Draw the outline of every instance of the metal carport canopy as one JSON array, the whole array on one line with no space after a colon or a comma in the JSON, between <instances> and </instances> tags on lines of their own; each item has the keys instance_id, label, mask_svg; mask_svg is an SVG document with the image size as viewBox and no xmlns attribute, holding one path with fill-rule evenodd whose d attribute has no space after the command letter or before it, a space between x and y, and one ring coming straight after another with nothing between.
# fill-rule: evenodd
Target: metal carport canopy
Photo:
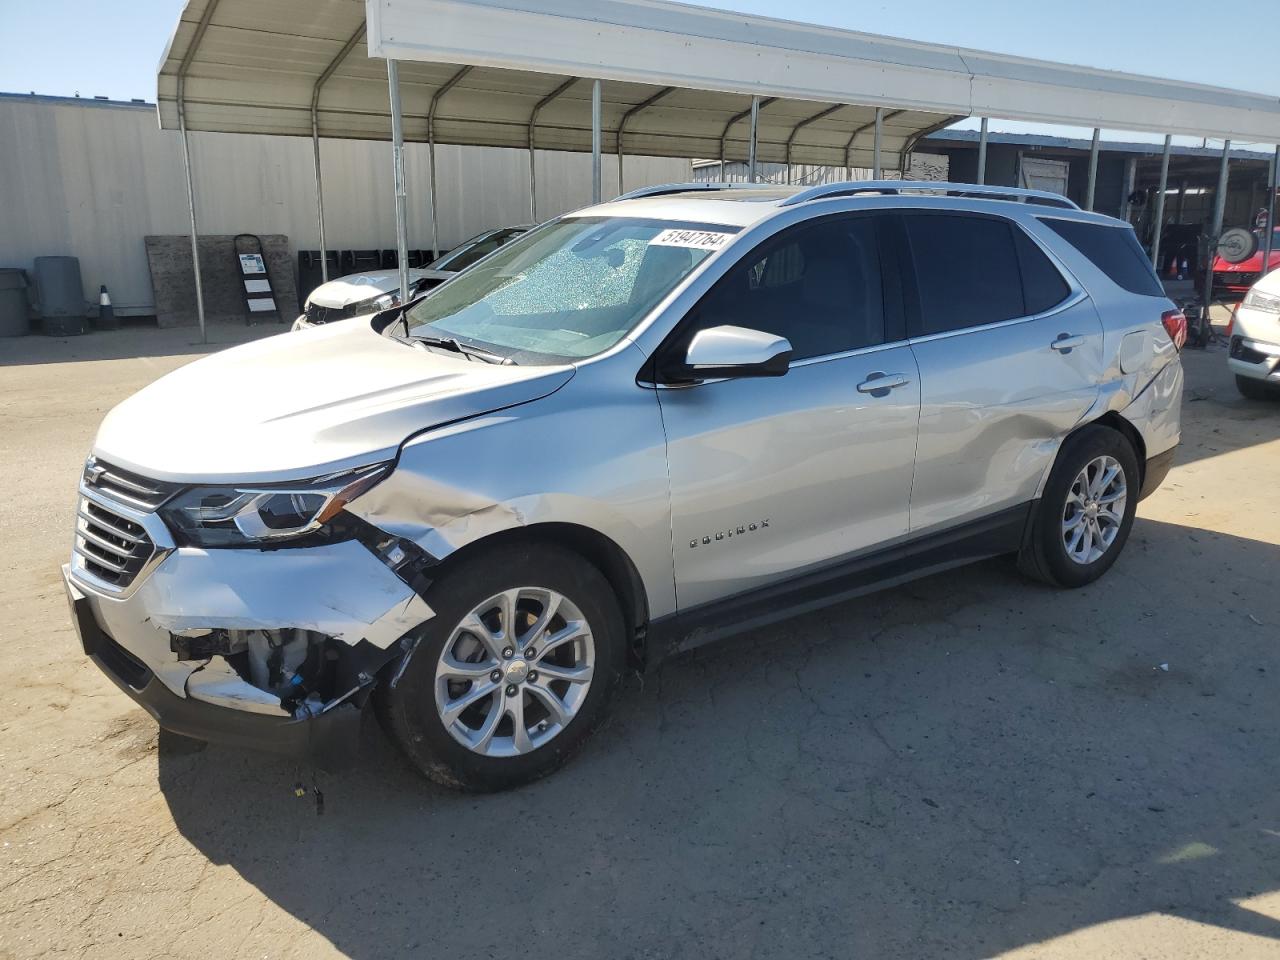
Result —
<instances>
[{"instance_id":1,"label":"metal carport canopy","mask_svg":"<svg viewBox=\"0 0 1280 960\"><path fill-rule=\"evenodd\" d=\"M884 166L901 167L901 155L924 132L964 115L1280 143L1280 99L1252 93L916 42L649 0L189 0L160 66L157 92L162 127L176 129L179 74L184 72L187 129L310 136L312 95L317 94L317 123L320 136L388 139L391 133L384 58L399 59L407 140L426 140L432 96L456 81L436 105L435 142L528 148L535 107L552 92L562 90L538 112L534 140L541 149L591 150L590 80L603 79L603 150L616 151L618 127L627 113L622 151L659 156L718 157L747 158L750 97L761 97L758 159L786 162L788 140L794 163L870 167L875 107L884 107Z\"/></svg>"},{"instance_id":2,"label":"metal carport canopy","mask_svg":"<svg viewBox=\"0 0 1280 960\"><path fill-rule=\"evenodd\" d=\"M436 231L434 143L526 148L530 157L531 219L537 220L534 148L593 152L593 195L599 200L601 152L622 154L747 159L753 181L758 160L843 167L901 168L918 138L965 115L1081 125L1101 127L1160 132L1182 134L1280 143L1280 99L1226 89L921 43L652 0L233 0L188 0L160 64L157 96L161 126L183 131L197 306L202 333L205 325L197 243L198 221L185 133L190 130L312 136L321 248L326 250L321 186L320 137L391 139L395 171L400 289L409 290L403 141L427 141L431 146L431 223ZM1090 197L1096 174L1096 147L1090 169Z\"/></svg>"}]
</instances>

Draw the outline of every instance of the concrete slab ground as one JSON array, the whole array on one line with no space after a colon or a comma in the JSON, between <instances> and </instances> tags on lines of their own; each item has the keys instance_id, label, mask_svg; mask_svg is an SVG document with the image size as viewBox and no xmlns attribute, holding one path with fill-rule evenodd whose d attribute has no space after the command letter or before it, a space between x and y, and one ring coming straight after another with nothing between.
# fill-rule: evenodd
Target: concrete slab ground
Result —
<instances>
[{"instance_id":1,"label":"concrete slab ground","mask_svg":"<svg viewBox=\"0 0 1280 960\"><path fill-rule=\"evenodd\" d=\"M314 774L274 760L167 738L75 649L57 573L68 552L76 475L98 421L118 399L200 354L189 329L96 335L62 345L35 337L6 344L0 374L0 678L0 957L264 957L855 958L1280 957L1280 407L1241 400L1226 374L1223 349L1186 353L1185 444L1164 489L1142 505L1127 551L1104 581L1072 593L1025 583L1004 560L990 562L809 615L668 664L654 679L628 683L615 717L567 770L526 790L486 798L445 793L413 774L370 724L363 764L344 775L315 775L325 806L293 796L296 782L311 790Z\"/></svg>"}]
</instances>

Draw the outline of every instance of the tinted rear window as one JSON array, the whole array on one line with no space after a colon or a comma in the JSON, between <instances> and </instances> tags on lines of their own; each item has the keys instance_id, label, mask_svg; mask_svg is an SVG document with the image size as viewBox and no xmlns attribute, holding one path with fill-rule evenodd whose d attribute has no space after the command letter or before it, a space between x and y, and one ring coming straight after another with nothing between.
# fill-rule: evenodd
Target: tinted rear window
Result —
<instances>
[{"instance_id":1,"label":"tinted rear window","mask_svg":"<svg viewBox=\"0 0 1280 960\"><path fill-rule=\"evenodd\" d=\"M1016 318L1025 315L1019 260L1010 223L1000 219L948 214L924 214L904 216L916 275L920 314L917 335L928 335Z\"/></svg>"},{"instance_id":2,"label":"tinted rear window","mask_svg":"<svg viewBox=\"0 0 1280 960\"><path fill-rule=\"evenodd\" d=\"M1119 227L1050 218L1043 218L1043 222L1074 247L1119 286L1129 292L1140 295L1163 297L1165 293L1131 228Z\"/></svg>"}]
</instances>

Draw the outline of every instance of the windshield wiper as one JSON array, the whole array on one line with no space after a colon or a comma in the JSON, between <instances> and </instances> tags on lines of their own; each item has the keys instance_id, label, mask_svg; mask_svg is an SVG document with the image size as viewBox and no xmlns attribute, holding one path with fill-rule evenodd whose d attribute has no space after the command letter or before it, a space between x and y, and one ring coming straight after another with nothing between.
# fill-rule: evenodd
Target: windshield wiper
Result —
<instances>
[{"instance_id":1,"label":"windshield wiper","mask_svg":"<svg viewBox=\"0 0 1280 960\"><path fill-rule=\"evenodd\" d=\"M448 350L462 355L471 360L476 360L496 364L515 365L515 361L508 357L482 349L471 344L462 342L455 338L413 335L413 339L427 346Z\"/></svg>"}]
</instances>

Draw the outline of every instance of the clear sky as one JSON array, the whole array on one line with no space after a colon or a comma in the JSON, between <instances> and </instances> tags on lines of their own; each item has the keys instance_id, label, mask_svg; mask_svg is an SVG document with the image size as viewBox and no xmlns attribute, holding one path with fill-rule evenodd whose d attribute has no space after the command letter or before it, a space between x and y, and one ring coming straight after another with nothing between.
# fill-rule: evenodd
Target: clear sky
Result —
<instances>
[{"instance_id":1,"label":"clear sky","mask_svg":"<svg viewBox=\"0 0 1280 960\"><path fill-rule=\"evenodd\" d=\"M1009 0L912 0L896 3L873 0L717 0L702 5L915 39L1238 88L1280 96L1280 72L1275 71L1275 51L1280 41L1280 2L1263 0L1216 8L1191 0L1071 0L1049 4ZM0 0L6 43L0 62L0 91L11 92L155 99L155 70L184 0ZM993 129L1072 133L1076 131L993 121Z\"/></svg>"}]
</instances>

